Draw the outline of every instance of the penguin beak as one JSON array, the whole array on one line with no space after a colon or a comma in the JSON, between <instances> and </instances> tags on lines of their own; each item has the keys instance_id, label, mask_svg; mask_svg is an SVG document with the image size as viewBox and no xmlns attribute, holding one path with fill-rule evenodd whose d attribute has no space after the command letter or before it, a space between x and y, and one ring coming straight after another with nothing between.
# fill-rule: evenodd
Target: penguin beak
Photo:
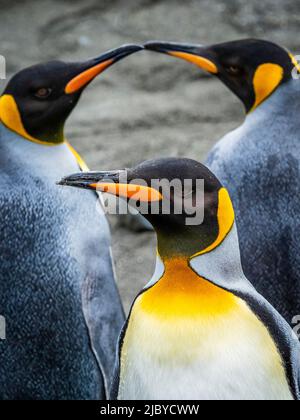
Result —
<instances>
[{"instance_id":1,"label":"penguin beak","mask_svg":"<svg viewBox=\"0 0 300 420\"><path fill-rule=\"evenodd\" d=\"M83 172L69 176L61 180L57 185L68 186L79 188L92 190L110 194L119 197L138 202L138 201L146 203L162 201L163 197L161 193L155 189L128 181L128 173L125 169L121 171L101 172Z\"/></svg>"},{"instance_id":2,"label":"penguin beak","mask_svg":"<svg viewBox=\"0 0 300 420\"><path fill-rule=\"evenodd\" d=\"M210 49L200 45L190 44L171 43L161 42L149 42L144 45L145 49L165 54L185 60L196 65L202 69L212 74L218 74L218 68L214 61L213 53L208 50Z\"/></svg>"},{"instance_id":3,"label":"penguin beak","mask_svg":"<svg viewBox=\"0 0 300 420\"><path fill-rule=\"evenodd\" d=\"M73 94L79 91L87 86L91 82L99 75L108 68L119 61L128 56L139 51L144 50L142 46L130 44L131 45L125 45L113 50L107 52L98 57L81 64L77 73L68 83L65 89L65 94Z\"/></svg>"}]
</instances>

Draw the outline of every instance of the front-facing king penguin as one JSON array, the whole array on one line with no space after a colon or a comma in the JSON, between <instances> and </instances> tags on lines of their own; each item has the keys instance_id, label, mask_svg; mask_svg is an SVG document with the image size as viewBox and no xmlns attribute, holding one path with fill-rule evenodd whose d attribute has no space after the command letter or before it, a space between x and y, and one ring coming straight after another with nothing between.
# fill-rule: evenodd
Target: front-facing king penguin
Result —
<instances>
[{"instance_id":1,"label":"front-facing king penguin","mask_svg":"<svg viewBox=\"0 0 300 420\"><path fill-rule=\"evenodd\" d=\"M117 171L106 173L82 173L63 179L60 184L103 191L130 199L130 204L143 209L143 214L153 226L157 234L158 244L157 266L153 278L135 300L120 340L119 362L111 397L123 400L284 400L299 399L299 371L300 347L296 337L287 323L276 311L253 287L246 278L242 270L234 212L228 192L208 169L199 163L188 159L162 159L146 162L131 170Z\"/></svg>"},{"instance_id":2,"label":"front-facing king penguin","mask_svg":"<svg viewBox=\"0 0 300 420\"><path fill-rule=\"evenodd\" d=\"M195 64L219 78L244 104L247 114L245 122L236 130L228 134L217 144L208 157L207 164L229 190L235 207L239 232L243 267L246 275L255 286L291 324L294 317L300 314L300 226L299 221L300 195L299 170L300 148L299 134L300 130L300 81L297 72L298 66L295 58L288 51L273 43L259 40L244 40L206 47L193 45L158 43L150 43L147 48L181 58Z\"/></svg>"},{"instance_id":3,"label":"front-facing king penguin","mask_svg":"<svg viewBox=\"0 0 300 420\"><path fill-rule=\"evenodd\" d=\"M67 172L77 170L84 164L76 153L64 140L64 125L67 118L76 105L85 87L99 74L114 63L141 48L135 46L124 46L89 61L78 63L51 62L25 69L12 78L0 99L0 228L1 232L0 251L0 315L6 319L6 340L0 342L0 399L105 399L115 358L115 347L123 320L123 311L115 284L110 248L110 232L104 213L99 214L97 195L93 193L84 196L57 188L56 180Z\"/></svg>"}]
</instances>

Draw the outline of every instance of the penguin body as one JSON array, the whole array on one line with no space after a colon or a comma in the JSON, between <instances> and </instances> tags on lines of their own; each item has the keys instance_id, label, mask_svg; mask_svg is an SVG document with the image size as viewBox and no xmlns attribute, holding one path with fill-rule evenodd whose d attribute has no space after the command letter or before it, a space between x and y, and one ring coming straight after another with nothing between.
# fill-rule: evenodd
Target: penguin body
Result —
<instances>
[{"instance_id":1,"label":"penguin body","mask_svg":"<svg viewBox=\"0 0 300 420\"><path fill-rule=\"evenodd\" d=\"M272 338L267 330L243 300L226 291L222 291L216 286L210 288L206 280L196 275L190 267L182 260L182 273L176 273L182 276L178 281L178 287L184 288L187 281L195 283L195 290L188 290L189 299L181 293L190 313L192 307L197 305L194 312L185 317L175 309L175 316L169 312L166 318L152 310L149 314L146 309L160 292L154 289L163 288L168 281L165 277L161 277L158 284L140 296L133 307L124 339L121 352L120 380L117 398L121 400L199 400L248 400L293 399L284 370L281 357ZM210 294L205 305L212 309L214 305L220 305L218 316L213 318L210 314L203 314L201 307L203 303L203 296L197 294L197 288ZM172 296L172 288L160 303L166 307ZM215 302L216 295L227 303ZM257 345L262 350L257 352Z\"/></svg>"},{"instance_id":2,"label":"penguin body","mask_svg":"<svg viewBox=\"0 0 300 420\"><path fill-rule=\"evenodd\" d=\"M94 193L87 194L78 211L80 195L59 191L54 182L67 171L78 171L78 164L65 144L49 148L30 143L1 126L0 131L1 174L0 187L1 240L0 249L0 308L7 321L7 339L0 342L0 394L2 399L105 399L114 360L114 348L123 320L123 312L114 281L113 268L110 253L110 236L108 224L105 217L97 212L97 197ZM97 219L92 225L87 222L93 218Z\"/></svg>"},{"instance_id":3,"label":"penguin body","mask_svg":"<svg viewBox=\"0 0 300 420\"><path fill-rule=\"evenodd\" d=\"M246 276L257 289L280 313L293 326L295 318L300 312L300 301L299 218L299 158L300 154L299 137L299 78L294 76L299 70L299 64L289 51L271 42L250 39L208 46L154 42L146 45L147 49L165 53L189 61L212 74L224 83L243 103L247 112L246 120L238 129L226 135L210 152L206 164L230 192L235 208L241 248L242 265Z\"/></svg>"},{"instance_id":4,"label":"penguin body","mask_svg":"<svg viewBox=\"0 0 300 420\"><path fill-rule=\"evenodd\" d=\"M80 158L64 139L63 130L65 120L76 105L83 90L92 79L115 61L133 52L134 48L127 46L84 63L70 64L59 62L38 65L20 72L9 83L0 100L0 228L1 232L0 253L0 312L6 321L6 340L0 342L0 400L98 400L107 398L115 360L115 348L124 320L124 313L115 282L111 255L109 226L97 194L93 192L86 193L84 199L78 191L73 194L56 186L56 181L67 172L78 171Z\"/></svg>"},{"instance_id":5,"label":"penguin body","mask_svg":"<svg viewBox=\"0 0 300 420\"><path fill-rule=\"evenodd\" d=\"M144 180L150 186L150 180L173 179L189 180L197 177L205 181L204 220L202 224L191 227L185 224L183 215L158 213L144 215L154 225L158 238L158 253L156 270L152 279L135 300L120 338L119 356L111 398L122 400L288 400L299 399L299 372L300 346L291 328L269 303L256 291L246 278L242 270L237 233L231 201L227 192L209 170L196 162L186 159L162 159L145 163L125 173L130 185L131 180ZM61 184L89 188L96 183L101 191L101 180L110 179L118 184L117 178L124 179L117 172L88 174L68 177ZM170 200L172 209L174 197L184 197L185 195L173 193L169 196L162 191L162 200ZM137 193L136 200L141 200Z\"/></svg>"},{"instance_id":6,"label":"penguin body","mask_svg":"<svg viewBox=\"0 0 300 420\"><path fill-rule=\"evenodd\" d=\"M208 157L207 165L228 189L234 202L241 249L242 262L245 273L258 290L285 318L292 325L294 317L300 312L300 259L299 254L300 242L299 238L300 228L298 220L300 201L300 172L299 165L300 147L298 134L300 127L298 116L300 87L298 81L293 80L278 89L272 96L256 110L247 116L245 123L235 131L227 135L217 144ZM253 229L253 220L255 220L255 229Z\"/></svg>"}]
</instances>

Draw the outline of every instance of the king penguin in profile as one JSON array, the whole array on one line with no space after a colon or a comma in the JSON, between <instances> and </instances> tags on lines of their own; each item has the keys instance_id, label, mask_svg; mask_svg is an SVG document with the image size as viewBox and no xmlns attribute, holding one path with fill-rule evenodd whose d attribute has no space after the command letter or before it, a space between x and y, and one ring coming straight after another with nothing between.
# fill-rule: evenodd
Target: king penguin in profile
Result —
<instances>
[{"instance_id":1,"label":"king penguin in profile","mask_svg":"<svg viewBox=\"0 0 300 420\"><path fill-rule=\"evenodd\" d=\"M155 229L158 241L157 267L153 278L136 298L120 338L119 359L111 398L122 400L299 400L299 379L300 345L291 328L269 303L258 293L245 277L242 269L233 207L228 192L206 167L195 161L187 159L162 159L146 162L131 170L117 171L105 173L81 173L62 179L61 184L80 188L95 189L128 198L131 206L135 203ZM189 181L186 188L160 188L166 179L172 186L174 180L180 181L180 186ZM198 215L194 223L190 218L193 214Z\"/></svg>"},{"instance_id":2,"label":"king penguin in profile","mask_svg":"<svg viewBox=\"0 0 300 420\"><path fill-rule=\"evenodd\" d=\"M300 197L300 174L299 170L300 148L299 134L300 130L300 83L298 71L300 67L296 59L288 50L268 41L248 39L208 46L159 42L151 42L145 46L149 49L183 59L194 64L215 76L229 88L241 101L245 108L247 116L243 124L236 130L225 136L214 148L208 156L207 165L229 190L235 207L241 247L242 262L245 273L251 282L284 317L291 325L300 313L300 228L299 219Z\"/></svg>"},{"instance_id":3,"label":"king penguin in profile","mask_svg":"<svg viewBox=\"0 0 300 420\"><path fill-rule=\"evenodd\" d=\"M105 399L110 384L115 357L115 348L124 317L119 295L115 284L110 245L110 231L96 194L92 192L82 199L82 193L74 194L57 188L55 181L69 171L76 171L84 167L83 161L65 140L64 125L86 87L96 76L119 60L137 51L140 47L129 45L108 52L95 59L79 63L50 62L25 69L12 78L0 99L0 220L1 230L0 253L0 314L6 319L6 341L0 341L0 399Z\"/></svg>"}]
</instances>

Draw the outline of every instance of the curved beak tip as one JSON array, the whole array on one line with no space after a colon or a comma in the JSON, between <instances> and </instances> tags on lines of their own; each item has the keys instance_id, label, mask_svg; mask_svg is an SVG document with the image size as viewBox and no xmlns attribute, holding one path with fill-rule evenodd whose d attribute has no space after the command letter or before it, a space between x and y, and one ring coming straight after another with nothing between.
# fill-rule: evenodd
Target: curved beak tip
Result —
<instances>
[{"instance_id":1,"label":"curved beak tip","mask_svg":"<svg viewBox=\"0 0 300 420\"><path fill-rule=\"evenodd\" d=\"M123 47L123 48L128 50L129 53L131 51L132 53L140 51L144 49L144 46L140 44L125 44Z\"/></svg>"},{"instance_id":2,"label":"curved beak tip","mask_svg":"<svg viewBox=\"0 0 300 420\"><path fill-rule=\"evenodd\" d=\"M134 44L125 44L100 56L99 59L103 61L104 61L109 58L113 60L115 62L135 53L140 51L144 49L144 45Z\"/></svg>"},{"instance_id":3,"label":"curved beak tip","mask_svg":"<svg viewBox=\"0 0 300 420\"><path fill-rule=\"evenodd\" d=\"M170 44L165 42L159 41L149 41L144 44L143 48L147 50L158 52L167 53L169 50Z\"/></svg>"},{"instance_id":4,"label":"curved beak tip","mask_svg":"<svg viewBox=\"0 0 300 420\"><path fill-rule=\"evenodd\" d=\"M134 44L128 44L122 46L118 48L107 52L98 57L88 61L87 63L83 63L85 67L76 75L69 81L65 88L65 94L72 94L77 92L84 88L99 75L105 71L109 67L128 56L133 54L144 49L144 47L140 45Z\"/></svg>"}]
</instances>

